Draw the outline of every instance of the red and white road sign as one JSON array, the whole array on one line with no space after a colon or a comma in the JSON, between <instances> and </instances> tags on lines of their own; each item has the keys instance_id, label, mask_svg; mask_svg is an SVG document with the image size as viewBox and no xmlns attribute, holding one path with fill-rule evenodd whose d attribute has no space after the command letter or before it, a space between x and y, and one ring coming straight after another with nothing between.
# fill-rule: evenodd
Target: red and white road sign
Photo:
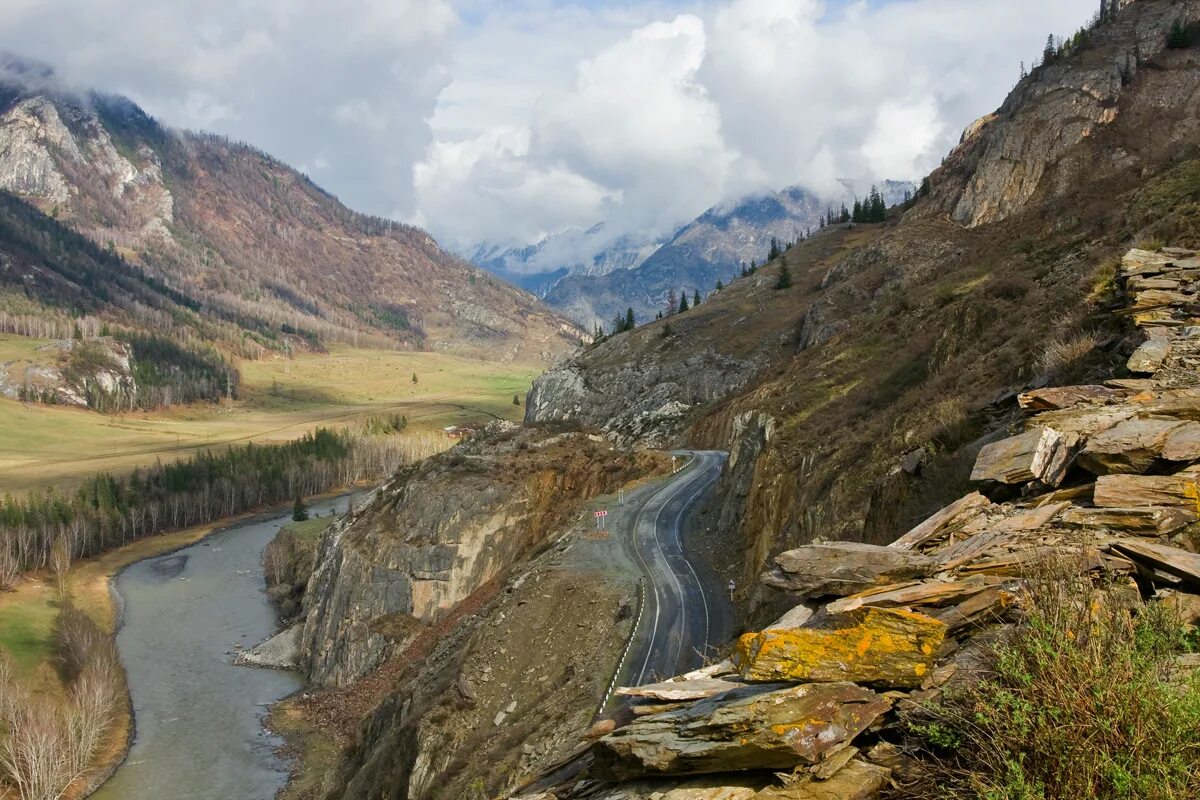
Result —
<instances>
[{"instance_id":1,"label":"red and white road sign","mask_svg":"<svg viewBox=\"0 0 1200 800\"><path fill-rule=\"evenodd\" d=\"M604 517L608 515L608 510L602 510L594 512L594 516L598 518L600 517Z\"/></svg>"}]
</instances>

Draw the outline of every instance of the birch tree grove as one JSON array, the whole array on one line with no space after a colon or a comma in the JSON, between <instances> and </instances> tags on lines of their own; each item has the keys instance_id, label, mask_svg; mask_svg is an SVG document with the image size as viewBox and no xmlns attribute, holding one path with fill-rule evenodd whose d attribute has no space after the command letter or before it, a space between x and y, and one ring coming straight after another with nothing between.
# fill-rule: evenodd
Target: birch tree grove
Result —
<instances>
[{"instance_id":1,"label":"birch tree grove","mask_svg":"<svg viewBox=\"0 0 1200 800\"><path fill-rule=\"evenodd\" d=\"M114 723L120 697L121 672L113 638L104 635L86 614L67 603L60 612L56 626L56 641L60 663L72 665L64 676L65 692L62 696L32 691L17 678L10 663L0 656L0 786L7 784L21 800L59 800L75 782L86 775L103 748Z\"/></svg>"},{"instance_id":2,"label":"birch tree grove","mask_svg":"<svg viewBox=\"0 0 1200 800\"><path fill-rule=\"evenodd\" d=\"M22 571L51 568L64 571L67 554L71 560L93 555L144 537L202 524L243 512L387 476L398 467L434 453L441 445L437 438L406 435L377 436L364 432L319 430L286 444L236 446L219 453L206 451L184 461L137 470L123 479L104 473L91 476L75 494L67 497L49 490L18 498L8 495L0 503L0 590L7 588Z\"/></svg>"}]
</instances>

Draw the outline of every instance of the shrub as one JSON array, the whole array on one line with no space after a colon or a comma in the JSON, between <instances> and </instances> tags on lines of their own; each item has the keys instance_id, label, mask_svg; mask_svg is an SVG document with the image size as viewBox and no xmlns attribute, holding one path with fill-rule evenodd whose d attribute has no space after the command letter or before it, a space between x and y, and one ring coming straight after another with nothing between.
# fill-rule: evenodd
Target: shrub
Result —
<instances>
[{"instance_id":1,"label":"shrub","mask_svg":"<svg viewBox=\"0 0 1200 800\"><path fill-rule=\"evenodd\" d=\"M1096 333L1066 327L1053 336L1046 344L1042 353L1037 360L1037 367L1041 373L1050 376L1060 376L1065 374L1096 349L1097 343Z\"/></svg>"},{"instance_id":2,"label":"shrub","mask_svg":"<svg viewBox=\"0 0 1200 800\"><path fill-rule=\"evenodd\" d=\"M924 709L928 716L910 725L914 745L930 754L929 765L918 785L905 789L909 796L981 800L1135 800L1179 800L1200 796L1200 684L1194 676L1181 681L1175 673L1175 657L1191 646L1177 615L1160 604L1144 604L1128 585L1098 586L1059 565L1028 581L1021 604L1027 613L1021 624L987 653L983 679L948 692L942 704Z\"/></svg>"}]
</instances>

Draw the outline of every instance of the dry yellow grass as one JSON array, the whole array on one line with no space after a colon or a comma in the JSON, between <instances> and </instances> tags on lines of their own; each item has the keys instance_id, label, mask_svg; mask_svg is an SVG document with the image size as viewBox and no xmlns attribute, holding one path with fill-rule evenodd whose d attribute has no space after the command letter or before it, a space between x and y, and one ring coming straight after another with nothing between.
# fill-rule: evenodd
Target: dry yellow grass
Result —
<instances>
[{"instance_id":1,"label":"dry yellow grass","mask_svg":"<svg viewBox=\"0 0 1200 800\"><path fill-rule=\"evenodd\" d=\"M305 354L294 359L242 363L243 397L232 405L183 407L157 412L107 416L81 409L25 404L0 397L0 492L21 492L53 485L61 491L70 491L83 477L99 471L125 473L140 465L186 457L200 450L250 441L273 442L291 440L317 427L351 424L376 414L404 414L414 430L475 422L496 418L519 419L524 409L511 403L514 393L522 397L541 368L525 364L497 364L436 353L412 353L342 348L326 354ZM29 356L39 341L0 335L0 361Z\"/></svg>"}]
</instances>

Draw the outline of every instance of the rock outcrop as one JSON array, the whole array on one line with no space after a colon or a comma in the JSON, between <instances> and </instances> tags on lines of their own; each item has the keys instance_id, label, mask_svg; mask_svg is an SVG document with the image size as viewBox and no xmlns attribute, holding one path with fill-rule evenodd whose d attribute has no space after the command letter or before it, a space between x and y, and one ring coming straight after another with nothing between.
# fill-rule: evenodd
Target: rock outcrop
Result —
<instances>
[{"instance_id":1,"label":"rock outcrop","mask_svg":"<svg viewBox=\"0 0 1200 800\"><path fill-rule=\"evenodd\" d=\"M109 399L116 408L131 408L138 389L132 370L133 350L127 343L108 337L99 337L86 340L76 339L56 341L39 347L29 358L0 362L0 395L17 400L82 407L95 406L99 397Z\"/></svg>"},{"instance_id":2,"label":"rock outcrop","mask_svg":"<svg viewBox=\"0 0 1200 800\"><path fill-rule=\"evenodd\" d=\"M402 470L351 516L336 521L324 535L305 601L304 664L313 683L339 687L363 676L489 581L544 544L585 500L615 488L655 463L653 455L635 456L617 450L602 437L575 433L556 436L525 432L496 423L486 432L444 454Z\"/></svg>"},{"instance_id":3,"label":"rock outcrop","mask_svg":"<svg viewBox=\"0 0 1200 800\"><path fill-rule=\"evenodd\" d=\"M581 776L542 782L557 798L637 799L682 789L683 783L637 783L655 775L712 771L743 773L697 792L696 797L813 798L872 800L896 770L912 769L889 734L908 710L937 699L946 686L978 670L978 644L1005 626L1021 623L1024 582L1047 562L1171 606L1190 620L1200 619L1200 561L1189 538L1200 513L1200 454L1178 463L1162 458L1170 434L1191 423L1200 391L1200 362L1190 355L1200 342L1192 303L1179 301L1136 323L1173 342L1154 378L1135 394L1076 386L1041 393L1039 402L1022 401L1028 431L979 453L972 477L1002 499L994 503L977 492L964 496L883 547L824 541L781 554L763 582L806 600L787 626L747 633L738 640L732 660L625 695L635 698L634 719L579 752L577 759L592 759ZM1069 434L1079 439L1056 468L1053 489L1043 469L1031 468L1039 448L1067 411L1078 421ZM1137 251L1126 257L1121 277L1127 282L1145 259ZM1195 254L1173 250L1162 271ZM790 711L802 707L806 721L800 729ZM757 770L766 783L755 784L749 776ZM761 771L776 770L777 785ZM819 712L802 705L819 699ZM775 697L780 703L751 708ZM1149 468L1168 474L1140 475Z\"/></svg>"}]
</instances>

